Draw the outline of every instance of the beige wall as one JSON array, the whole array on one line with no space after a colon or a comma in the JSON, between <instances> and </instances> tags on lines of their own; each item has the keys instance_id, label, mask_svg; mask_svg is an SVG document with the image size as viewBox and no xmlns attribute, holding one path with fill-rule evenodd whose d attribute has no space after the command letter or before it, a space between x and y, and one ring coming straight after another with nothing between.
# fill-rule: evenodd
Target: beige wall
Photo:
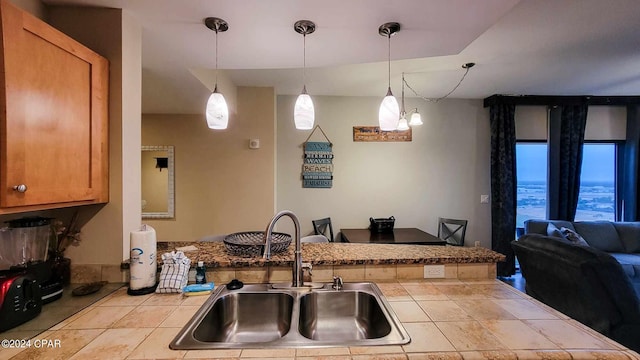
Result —
<instances>
[{"instance_id":1,"label":"beige wall","mask_svg":"<svg viewBox=\"0 0 640 360\"><path fill-rule=\"evenodd\" d=\"M483 108L481 100L447 100L434 104L415 99L406 99L407 108L418 107L425 123L413 129L413 142L367 143L352 141L352 127L358 125L377 125L377 114L381 99L368 97L313 97L316 113L316 120L333 143L334 161L334 180L332 189L318 189L302 188L300 177L303 150L302 145L311 131L299 131L294 128L292 116L295 96L278 96L277 171L277 209L290 209L299 216L303 234L312 233L311 220L328 216L332 218L335 235L342 228L367 228L370 217L396 217L396 227L416 227L437 235L437 217L469 219L466 244L473 246L475 241L480 241L483 246L490 246L490 204L480 204L480 194L490 194L489 129L488 110ZM322 137L317 131L311 139L321 141ZM283 230L290 226L282 225Z\"/></svg>"},{"instance_id":2,"label":"beige wall","mask_svg":"<svg viewBox=\"0 0 640 360\"><path fill-rule=\"evenodd\" d=\"M273 214L274 205L275 133L275 97L273 88L257 88L237 87L237 116L230 120L228 130L216 131L208 129L204 115L160 115L144 114L142 124L142 145L175 145L175 219L144 220L155 228L159 241L176 241L195 240L203 236L253 230L263 230ZM250 150L248 144L250 138L260 139L260 149Z\"/></svg>"},{"instance_id":3,"label":"beige wall","mask_svg":"<svg viewBox=\"0 0 640 360\"><path fill-rule=\"evenodd\" d=\"M79 247L73 248L67 254L77 264L118 264L129 257L129 233L139 227L141 221L140 196L140 171L141 65L141 27L133 17L118 9L67 7L51 7L49 12L51 24L108 59L110 64L109 118L110 202L103 207L94 209L97 213L83 228L83 244Z\"/></svg>"}]
</instances>

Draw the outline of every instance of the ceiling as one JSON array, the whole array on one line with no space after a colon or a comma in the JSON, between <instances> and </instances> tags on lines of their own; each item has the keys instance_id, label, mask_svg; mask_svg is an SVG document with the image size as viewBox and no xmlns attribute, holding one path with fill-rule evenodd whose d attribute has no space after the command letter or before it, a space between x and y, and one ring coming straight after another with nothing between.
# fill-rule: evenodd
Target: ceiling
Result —
<instances>
[{"instance_id":1,"label":"ceiling","mask_svg":"<svg viewBox=\"0 0 640 360\"><path fill-rule=\"evenodd\" d=\"M402 72L409 85L424 97L440 98L456 85L464 73L461 64L475 62L462 84L450 97L483 99L493 94L557 95L640 95L640 7L636 0L349 0L43 0L48 5L76 5L121 8L139 21L142 27L142 104L144 113L202 113L208 96L213 86L215 70L215 33L203 25L204 17L215 16L228 21L229 31L218 34L218 68L238 86L273 86L278 94L298 94L302 87L303 37L294 31L293 24L302 18L316 22L316 31L306 37L306 84L310 95L363 96L384 96L387 88L388 38L378 35L378 27L385 22L395 21L401 23L402 30L391 38L391 86L396 95L400 94Z\"/></svg>"}]
</instances>

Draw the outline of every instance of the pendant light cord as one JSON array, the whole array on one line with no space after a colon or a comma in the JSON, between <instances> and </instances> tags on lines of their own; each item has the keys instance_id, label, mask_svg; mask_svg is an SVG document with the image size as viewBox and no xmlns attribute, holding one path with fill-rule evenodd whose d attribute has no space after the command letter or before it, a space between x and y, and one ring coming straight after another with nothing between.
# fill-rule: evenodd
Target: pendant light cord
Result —
<instances>
[{"instance_id":1,"label":"pendant light cord","mask_svg":"<svg viewBox=\"0 0 640 360\"><path fill-rule=\"evenodd\" d=\"M454 92L462 83L468 73L470 69L473 65L465 67L465 72L455 87L445 95L439 98L428 98L419 94L408 84L404 78L404 72L403 74L402 83L403 81L403 86L406 85L414 94L416 96L426 101L431 102L438 102L446 98ZM403 100L404 102L404 97Z\"/></svg>"},{"instance_id":2,"label":"pendant light cord","mask_svg":"<svg viewBox=\"0 0 640 360\"><path fill-rule=\"evenodd\" d=\"M305 33L303 33L303 89L305 90L303 90L306 94L306 30L305 28Z\"/></svg>"},{"instance_id":3,"label":"pendant light cord","mask_svg":"<svg viewBox=\"0 0 640 360\"><path fill-rule=\"evenodd\" d=\"M402 82L401 99L402 101L401 106L402 106L401 110L401 114L403 113L407 113L405 111L405 106L404 97L405 99L404 92L405 94L404 86L405 82L404 75L404 71L402 74Z\"/></svg>"},{"instance_id":4,"label":"pendant light cord","mask_svg":"<svg viewBox=\"0 0 640 360\"><path fill-rule=\"evenodd\" d=\"M388 87L390 90L390 53L391 55L390 46L390 42L391 34L389 31L388 38Z\"/></svg>"},{"instance_id":5,"label":"pendant light cord","mask_svg":"<svg viewBox=\"0 0 640 360\"><path fill-rule=\"evenodd\" d=\"M215 83L214 92L217 91L218 70L218 29L216 25L215 34L216 34L215 37Z\"/></svg>"}]
</instances>

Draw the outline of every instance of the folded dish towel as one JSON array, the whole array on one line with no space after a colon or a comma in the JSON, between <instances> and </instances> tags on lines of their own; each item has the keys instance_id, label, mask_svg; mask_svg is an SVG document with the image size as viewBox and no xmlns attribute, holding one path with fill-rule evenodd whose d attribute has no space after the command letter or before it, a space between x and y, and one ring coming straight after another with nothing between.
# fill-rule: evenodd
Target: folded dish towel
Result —
<instances>
[{"instance_id":1,"label":"folded dish towel","mask_svg":"<svg viewBox=\"0 0 640 360\"><path fill-rule=\"evenodd\" d=\"M173 251L170 253L166 253L162 255L163 264L160 275L158 286L155 291L158 293L181 293L187 284L188 278L188 274L191 262L189 258L185 256L182 251Z\"/></svg>"}]
</instances>

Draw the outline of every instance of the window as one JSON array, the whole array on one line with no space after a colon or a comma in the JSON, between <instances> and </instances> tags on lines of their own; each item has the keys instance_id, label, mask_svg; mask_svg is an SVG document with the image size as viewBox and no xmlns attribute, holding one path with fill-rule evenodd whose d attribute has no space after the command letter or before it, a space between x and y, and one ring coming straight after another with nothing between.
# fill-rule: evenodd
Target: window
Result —
<instances>
[{"instance_id":1,"label":"window","mask_svg":"<svg viewBox=\"0 0 640 360\"><path fill-rule=\"evenodd\" d=\"M616 143L584 143L583 156L579 197L575 220L580 221L606 220L615 221L616 217L615 211L616 205L615 187L616 179ZM543 142L518 142L516 145L517 197L516 227L523 227L526 219L545 219L547 211L547 144Z\"/></svg>"},{"instance_id":2,"label":"window","mask_svg":"<svg viewBox=\"0 0 640 360\"><path fill-rule=\"evenodd\" d=\"M594 220L604 220L615 221L615 205L616 143L585 143L583 150L583 157L579 198L575 220L593 221Z\"/></svg>"},{"instance_id":3,"label":"window","mask_svg":"<svg viewBox=\"0 0 640 360\"><path fill-rule=\"evenodd\" d=\"M547 144L540 142L517 142L516 147L517 197L516 227L524 227L524 221L530 219L546 219L547 169Z\"/></svg>"}]
</instances>

